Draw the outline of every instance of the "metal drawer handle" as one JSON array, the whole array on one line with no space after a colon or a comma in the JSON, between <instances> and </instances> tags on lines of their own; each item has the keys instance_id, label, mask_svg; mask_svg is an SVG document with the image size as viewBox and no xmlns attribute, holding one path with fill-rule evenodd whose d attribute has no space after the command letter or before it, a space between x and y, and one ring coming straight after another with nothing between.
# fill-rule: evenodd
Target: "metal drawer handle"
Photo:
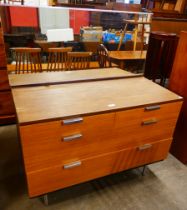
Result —
<instances>
[{"instance_id":1,"label":"metal drawer handle","mask_svg":"<svg viewBox=\"0 0 187 210\"><path fill-rule=\"evenodd\" d=\"M81 117L78 118L66 119L62 121L64 125L72 124L82 122L83 120L83 118Z\"/></svg>"},{"instance_id":2,"label":"metal drawer handle","mask_svg":"<svg viewBox=\"0 0 187 210\"><path fill-rule=\"evenodd\" d=\"M139 151L141 151L151 148L153 146L150 144L146 144L138 147Z\"/></svg>"},{"instance_id":3,"label":"metal drawer handle","mask_svg":"<svg viewBox=\"0 0 187 210\"><path fill-rule=\"evenodd\" d=\"M144 108L145 111L149 111L156 110L160 109L160 105L155 105L151 106L148 106Z\"/></svg>"},{"instance_id":4,"label":"metal drawer handle","mask_svg":"<svg viewBox=\"0 0 187 210\"><path fill-rule=\"evenodd\" d=\"M65 169L69 169L80 166L82 164L81 161L77 161L69 164L66 164L62 167Z\"/></svg>"},{"instance_id":5,"label":"metal drawer handle","mask_svg":"<svg viewBox=\"0 0 187 210\"><path fill-rule=\"evenodd\" d=\"M146 120L142 122L143 127L145 125L149 125L157 123L158 121L158 120L154 118L152 119Z\"/></svg>"},{"instance_id":6,"label":"metal drawer handle","mask_svg":"<svg viewBox=\"0 0 187 210\"><path fill-rule=\"evenodd\" d=\"M84 135L80 134L74 134L74 135L63 137L63 141L67 142L70 141L78 139L82 137Z\"/></svg>"}]
</instances>

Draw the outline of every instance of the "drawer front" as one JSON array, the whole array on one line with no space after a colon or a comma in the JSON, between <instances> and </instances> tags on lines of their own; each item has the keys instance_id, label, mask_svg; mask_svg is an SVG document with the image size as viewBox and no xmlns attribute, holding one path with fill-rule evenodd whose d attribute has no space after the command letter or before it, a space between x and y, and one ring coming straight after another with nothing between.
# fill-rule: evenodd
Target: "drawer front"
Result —
<instances>
[{"instance_id":1,"label":"drawer front","mask_svg":"<svg viewBox=\"0 0 187 210\"><path fill-rule=\"evenodd\" d=\"M119 157L119 164L117 170L120 171L141 166L158 161L163 160L167 157L171 144L172 140L171 139L167 139L161 141L153 142L146 144L142 144L131 149L124 150L124 152L121 152Z\"/></svg>"},{"instance_id":2,"label":"drawer front","mask_svg":"<svg viewBox=\"0 0 187 210\"><path fill-rule=\"evenodd\" d=\"M23 152L26 170L29 171L39 170L41 168L49 167L52 165L57 164L70 159L77 158L87 158L107 151L105 146L111 137L112 127L114 125L114 121L115 113L108 114L104 114L84 117L83 121L73 124L64 125L62 121L57 121L46 123L41 123L30 125L24 126L20 126L21 141Z\"/></svg>"},{"instance_id":3,"label":"drawer front","mask_svg":"<svg viewBox=\"0 0 187 210\"><path fill-rule=\"evenodd\" d=\"M8 79L7 70L0 70L0 91L5 90L9 90L10 89Z\"/></svg>"},{"instance_id":4,"label":"drawer front","mask_svg":"<svg viewBox=\"0 0 187 210\"><path fill-rule=\"evenodd\" d=\"M29 194L31 197L40 195L49 192L76 184L96 178L138 166L157 161L164 159L167 155L170 146L171 140L166 140L155 143L149 145L149 147L145 145L141 145L141 147L136 147L131 149L123 150L117 151L119 152L108 153L104 155L98 156L88 159L79 160L75 160L43 170L27 173L27 178L29 189Z\"/></svg>"},{"instance_id":5,"label":"drawer front","mask_svg":"<svg viewBox=\"0 0 187 210\"><path fill-rule=\"evenodd\" d=\"M110 154L99 156L93 158L81 160L74 160L74 161L48 168L44 170L27 173L27 179L29 191L29 195L32 196L30 197L35 196L49 192L76 184L89 180L110 174L113 172L113 167L115 166L119 153L110 153Z\"/></svg>"},{"instance_id":6,"label":"drawer front","mask_svg":"<svg viewBox=\"0 0 187 210\"><path fill-rule=\"evenodd\" d=\"M12 95L10 91L3 91L5 92L0 92L0 115L8 115L15 114L15 111L13 102Z\"/></svg>"},{"instance_id":7,"label":"drawer front","mask_svg":"<svg viewBox=\"0 0 187 210\"><path fill-rule=\"evenodd\" d=\"M120 142L121 146L129 147L134 146L145 143L149 143L151 141L156 141L164 139L171 138L173 134L177 119L181 108L182 102L174 102L176 103L171 103L160 105L160 109L153 108L153 110L145 111L144 108L140 108L119 112L116 113L115 130L114 135L116 139L116 143Z\"/></svg>"}]
</instances>

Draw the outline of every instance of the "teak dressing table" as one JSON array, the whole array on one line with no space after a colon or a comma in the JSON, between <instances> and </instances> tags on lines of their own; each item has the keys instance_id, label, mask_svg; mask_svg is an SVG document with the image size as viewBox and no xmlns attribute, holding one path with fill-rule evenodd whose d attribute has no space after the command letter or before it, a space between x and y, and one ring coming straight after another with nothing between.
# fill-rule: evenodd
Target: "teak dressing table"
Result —
<instances>
[{"instance_id":1,"label":"teak dressing table","mask_svg":"<svg viewBox=\"0 0 187 210\"><path fill-rule=\"evenodd\" d=\"M172 141L172 137L175 126L182 103L182 98L168 90L150 81L143 77L126 78L75 83L33 87L12 88L12 91L17 114L18 125L29 192L30 197L42 195L47 193L83 182L114 173L162 160L166 158Z\"/></svg>"}]
</instances>

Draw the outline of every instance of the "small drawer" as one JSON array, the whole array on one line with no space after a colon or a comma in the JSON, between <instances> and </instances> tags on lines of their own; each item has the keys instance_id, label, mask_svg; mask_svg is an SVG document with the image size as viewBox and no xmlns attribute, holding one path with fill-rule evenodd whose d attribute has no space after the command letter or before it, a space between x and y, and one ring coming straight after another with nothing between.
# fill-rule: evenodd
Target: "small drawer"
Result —
<instances>
[{"instance_id":1,"label":"small drawer","mask_svg":"<svg viewBox=\"0 0 187 210\"><path fill-rule=\"evenodd\" d=\"M41 168L45 168L58 163L74 158L87 158L95 155L100 154L106 151L112 135L112 130L114 123L115 113L111 113L107 114L104 114L84 117L82 122L76 123L74 124L62 125L62 121L57 121L45 123L40 123L29 125L24 126L20 126L21 143L22 145L25 163L26 170L29 171L39 170ZM113 146L108 152L113 151Z\"/></svg>"},{"instance_id":2,"label":"small drawer","mask_svg":"<svg viewBox=\"0 0 187 210\"><path fill-rule=\"evenodd\" d=\"M113 126L115 117L115 113L111 113L107 114L103 114L90 116L82 117L68 118L64 120L61 121L61 133L62 137L66 137L77 133L83 133L86 135L93 136L93 137L104 134L104 133L108 133L110 128Z\"/></svg>"},{"instance_id":3,"label":"small drawer","mask_svg":"<svg viewBox=\"0 0 187 210\"><path fill-rule=\"evenodd\" d=\"M149 147L144 145L140 145L134 148L130 149L122 150L86 159L81 160L77 159L72 160L65 163L41 170L26 173L28 183L29 193L30 197L32 197L47 193L52 191L70 186L83 182L107 175L111 174L131 168L139 166L157 161L162 160L167 157L168 151L172 140L165 140L155 143L151 143Z\"/></svg>"},{"instance_id":4,"label":"small drawer","mask_svg":"<svg viewBox=\"0 0 187 210\"><path fill-rule=\"evenodd\" d=\"M119 112L116 113L115 130L114 134L116 137L116 142L120 141L122 146L132 146L136 145L140 143L146 143L151 141L170 138L172 137L177 120L180 110L182 102L172 102L174 103L163 104L158 107L158 106L153 107L153 109L138 108L136 109Z\"/></svg>"},{"instance_id":5,"label":"small drawer","mask_svg":"<svg viewBox=\"0 0 187 210\"><path fill-rule=\"evenodd\" d=\"M5 92L0 92L0 115L8 115L15 114L15 110L13 101L11 91L3 91Z\"/></svg>"},{"instance_id":6,"label":"small drawer","mask_svg":"<svg viewBox=\"0 0 187 210\"><path fill-rule=\"evenodd\" d=\"M9 90L10 89L8 79L7 70L0 70L0 91L5 90Z\"/></svg>"},{"instance_id":7,"label":"small drawer","mask_svg":"<svg viewBox=\"0 0 187 210\"><path fill-rule=\"evenodd\" d=\"M158 161L163 160L167 157L171 144L172 140L170 139L166 139L164 140L159 141L155 142L150 142L146 144L140 144L131 149L124 150L124 151L120 153L119 160L120 163L118 168L116 169L119 171L121 171L136 167L141 166L152 163Z\"/></svg>"}]
</instances>

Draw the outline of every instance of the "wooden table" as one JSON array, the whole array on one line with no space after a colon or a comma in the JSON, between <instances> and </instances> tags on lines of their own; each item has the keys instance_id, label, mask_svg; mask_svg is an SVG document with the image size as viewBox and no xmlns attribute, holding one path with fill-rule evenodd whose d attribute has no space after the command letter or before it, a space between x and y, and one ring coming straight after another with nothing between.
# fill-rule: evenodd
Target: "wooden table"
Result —
<instances>
[{"instance_id":1,"label":"wooden table","mask_svg":"<svg viewBox=\"0 0 187 210\"><path fill-rule=\"evenodd\" d=\"M109 51L109 57L113 60L118 62L121 69L125 69L125 61L128 60L144 60L146 59L146 55L147 51Z\"/></svg>"},{"instance_id":2,"label":"wooden table","mask_svg":"<svg viewBox=\"0 0 187 210\"><path fill-rule=\"evenodd\" d=\"M182 102L182 98L166 89L150 81L143 77L132 77L119 79L97 81L45 86L14 88L12 90L15 105L17 113L18 125L20 136L29 193L30 197L46 194L46 193L100 177L165 159L167 155L172 139L173 133Z\"/></svg>"},{"instance_id":3,"label":"wooden table","mask_svg":"<svg viewBox=\"0 0 187 210\"><path fill-rule=\"evenodd\" d=\"M138 74L134 74L117 68L102 68L104 69L99 69L72 71L51 72L34 73L26 74L10 74L9 77L9 83L11 87L34 86L43 85L61 84L79 82L87 81L104 80L122 78L137 77L142 75Z\"/></svg>"}]
</instances>

